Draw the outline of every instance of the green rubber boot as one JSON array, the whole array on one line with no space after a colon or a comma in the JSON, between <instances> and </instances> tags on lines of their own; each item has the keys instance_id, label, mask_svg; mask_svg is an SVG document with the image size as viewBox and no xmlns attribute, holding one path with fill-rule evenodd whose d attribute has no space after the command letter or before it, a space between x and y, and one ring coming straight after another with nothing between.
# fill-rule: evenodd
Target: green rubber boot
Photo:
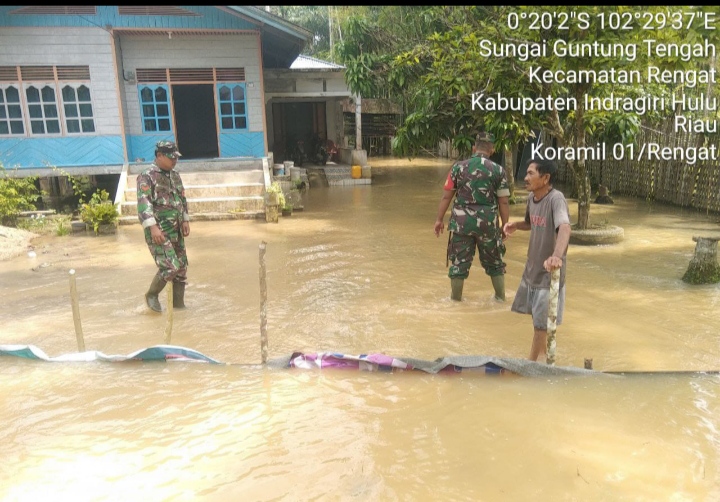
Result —
<instances>
[{"instance_id":1,"label":"green rubber boot","mask_svg":"<svg viewBox=\"0 0 720 502\"><path fill-rule=\"evenodd\" d=\"M461 301L464 282L464 278L451 278L451 299L457 301Z\"/></svg>"},{"instance_id":2,"label":"green rubber boot","mask_svg":"<svg viewBox=\"0 0 720 502\"><path fill-rule=\"evenodd\" d=\"M163 311L158 296L165 286L166 282L158 272L154 277L149 289L145 295L147 306L152 310L159 313Z\"/></svg>"},{"instance_id":3,"label":"green rubber boot","mask_svg":"<svg viewBox=\"0 0 720 502\"><path fill-rule=\"evenodd\" d=\"M186 309L184 302L184 298L185 288L186 284L181 282L173 282L173 309Z\"/></svg>"},{"instance_id":4,"label":"green rubber boot","mask_svg":"<svg viewBox=\"0 0 720 502\"><path fill-rule=\"evenodd\" d=\"M499 301L505 301L505 286L504 275L498 275L496 276L491 276L492 284L495 291L495 298Z\"/></svg>"}]
</instances>

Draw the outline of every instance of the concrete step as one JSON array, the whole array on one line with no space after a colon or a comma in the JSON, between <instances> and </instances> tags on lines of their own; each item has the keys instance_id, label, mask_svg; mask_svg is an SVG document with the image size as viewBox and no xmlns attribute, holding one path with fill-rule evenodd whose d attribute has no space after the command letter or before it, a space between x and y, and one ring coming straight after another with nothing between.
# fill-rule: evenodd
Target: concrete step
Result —
<instances>
[{"instance_id":1,"label":"concrete step","mask_svg":"<svg viewBox=\"0 0 720 502\"><path fill-rule=\"evenodd\" d=\"M265 211L242 211L240 212L231 212L203 213L191 214L191 222L204 221L235 220L258 219L265 219ZM126 216L120 216L118 223L121 225L129 225L140 224L137 215L128 215Z\"/></svg>"},{"instance_id":2,"label":"concrete step","mask_svg":"<svg viewBox=\"0 0 720 502\"><path fill-rule=\"evenodd\" d=\"M265 189L264 183L232 183L228 184L189 185L184 185L186 196L188 199L203 198L232 197L263 196ZM133 201L137 201L137 190L129 188L125 190L125 201L129 202Z\"/></svg>"},{"instance_id":3,"label":"concrete step","mask_svg":"<svg viewBox=\"0 0 720 502\"><path fill-rule=\"evenodd\" d=\"M262 169L262 159L254 158L237 158L227 159L221 158L219 159L180 159L175 169L182 174L193 172L212 171L222 171L226 170L231 171L251 170ZM149 162L132 163L129 167L129 174L136 175L149 167L153 163Z\"/></svg>"},{"instance_id":4,"label":"concrete step","mask_svg":"<svg viewBox=\"0 0 720 502\"><path fill-rule=\"evenodd\" d=\"M188 173L181 173L182 180L185 187L192 186L234 184L251 184L264 182L263 171L255 169L253 170L231 171L186 172ZM130 175L127 178L127 189L135 190L137 187L137 175Z\"/></svg>"},{"instance_id":5,"label":"concrete step","mask_svg":"<svg viewBox=\"0 0 720 502\"><path fill-rule=\"evenodd\" d=\"M253 211L264 211L264 200L263 196L251 196L212 197L194 198L188 198L188 209L191 216L203 213L223 213ZM120 210L121 216L135 216L137 221L137 201L128 201L120 204Z\"/></svg>"}]
</instances>

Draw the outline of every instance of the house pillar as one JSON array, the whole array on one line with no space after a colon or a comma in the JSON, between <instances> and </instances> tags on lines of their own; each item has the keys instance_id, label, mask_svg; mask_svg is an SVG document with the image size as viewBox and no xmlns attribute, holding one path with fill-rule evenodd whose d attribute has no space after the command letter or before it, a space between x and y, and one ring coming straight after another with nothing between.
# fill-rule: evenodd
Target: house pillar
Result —
<instances>
[{"instance_id":1,"label":"house pillar","mask_svg":"<svg viewBox=\"0 0 720 502\"><path fill-rule=\"evenodd\" d=\"M355 96L355 113L356 135L355 150L362 150L362 125L361 116L362 118L361 109L361 97L359 94Z\"/></svg>"},{"instance_id":2,"label":"house pillar","mask_svg":"<svg viewBox=\"0 0 720 502\"><path fill-rule=\"evenodd\" d=\"M355 97L355 114L356 134L355 149L352 153L352 157L351 164L354 165L367 166L367 153L362 147L362 112L361 97L358 93Z\"/></svg>"}]
</instances>

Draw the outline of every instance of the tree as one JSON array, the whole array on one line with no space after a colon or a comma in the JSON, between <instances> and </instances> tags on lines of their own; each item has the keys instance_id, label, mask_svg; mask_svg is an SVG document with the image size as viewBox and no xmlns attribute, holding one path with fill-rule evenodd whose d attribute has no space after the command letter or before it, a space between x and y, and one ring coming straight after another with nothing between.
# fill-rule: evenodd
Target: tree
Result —
<instances>
[{"instance_id":1,"label":"tree","mask_svg":"<svg viewBox=\"0 0 720 502\"><path fill-rule=\"evenodd\" d=\"M323 59L331 59L330 35L329 30L329 13L331 8L327 6L270 6L270 12L306 29L314 34L312 42L304 47L303 54Z\"/></svg>"},{"instance_id":2,"label":"tree","mask_svg":"<svg viewBox=\"0 0 720 502\"><path fill-rule=\"evenodd\" d=\"M444 28L410 51L398 54L393 61L394 69L412 68L419 77L404 84L411 89L410 112L393 144L399 155L413 154L444 139L450 139L461 151L469 149L471 132L483 127L496 135L512 151L518 141L527 139L533 129L541 127L550 132L560 147L567 146L581 152L586 146L588 135L601 134L605 126L615 127L604 134L632 143L638 131L639 113L623 110L626 120L613 116L617 110L586 110L585 98L605 98L611 93L617 97L631 97L651 87L651 92L668 93L678 89L678 85L605 83L581 78L577 80L554 78L555 75L579 74L580 69L600 73L610 68L645 74L650 63L664 69L685 69L699 63L671 55L648 54L643 41L649 38L665 42L698 42L701 36L717 38L716 34L704 31L698 26L682 30L657 30L650 35L636 25L633 29L623 30L601 25L600 19L648 19L648 13L657 24L666 16L667 7L553 7L553 16L547 17L548 9L539 7L436 7L432 9L435 18L444 20ZM548 110L536 106L522 113L509 110L473 110L473 93L487 96L501 94L506 97L574 99L577 106L560 109L555 106ZM577 229L586 229L589 222L591 187L584 156L567 160L577 193L578 205ZM563 46L608 47L618 51L631 46L639 47L635 58L628 55L581 53L558 58L551 50L557 40ZM485 40L502 47L551 47L530 57L492 52L489 56L480 48ZM581 14L591 21L586 25L572 21L561 28L558 20L563 13L568 20L579 19ZM511 27L510 12L525 21ZM532 26L530 19L544 19L550 23ZM539 79L536 75L548 73L551 78Z\"/></svg>"},{"instance_id":3,"label":"tree","mask_svg":"<svg viewBox=\"0 0 720 502\"><path fill-rule=\"evenodd\" d=\"M473 95L485 95L500 92L507 97L537 96L539 90L518 77L525 69L513 58L487 60L482 56L479 42L484 39L502 39L506 36L498 27L508 8L485 8L468 6L464 7L438 7L433 10L433 16L444 24L442 32L436 32L413 50L396 56L393 67L398 71L404 68L409 70L407 80L413 89L409 106L414 112L409 114L404 126L399 129L394 144L395 151L400 155L413 155L442 140L450 140L462 156L469 154L475 132L485 130L495 134L498 149L505 151L505 169L511 189L511 198L514 197L514 154L519 143L533 135L533 130L543 127L542 117L537 112L528 114L510 110L483 113L474 109Z\"/></svg>"}]
</instances>

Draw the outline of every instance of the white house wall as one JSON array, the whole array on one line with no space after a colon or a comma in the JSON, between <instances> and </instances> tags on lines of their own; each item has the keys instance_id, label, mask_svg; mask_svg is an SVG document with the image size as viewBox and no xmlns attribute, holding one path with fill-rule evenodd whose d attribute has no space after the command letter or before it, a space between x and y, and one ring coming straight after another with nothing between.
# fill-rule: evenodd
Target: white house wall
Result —
<instances>
[{"instance_id":1,"label":"white house wall","mask_svg":"<svg viewBox=\"0 0 720 502\"><path fill-rule=\"evenodd\" d=\"M171 40L164 36L120 36L124 72L134 71L138 68L197 68L220 67L241 67L245 69L248 117L248 130L258 132L264 131L260 78L261 74L259 56L258 37L252 33L248 35L200 36L184 37L175 34ZM125 85L125 93L128 110L129 134L142 134L142 128L137 84Z\"/></svg>"},{"instance_id":2,"label":"white house wall","mask_svg":"<svg viewBox=\"0 0 720 502\"><path fill-rule=\"evenodd\" d=\"M269 144L274 146L274 127L272 113L272 103L313 102L324 102L326 106L326 125L327 137L337 144L342 144L344 135L343 129L342 100L351 96L342 71L317 71L277 69L271 69L264 72L265 95L268 125L267 130Z\"/></svg>"},{"instance_id":3,"label":"white house wall","mask_svg":"<svg viewBox=\"0 0 720 502\"><path fill-rule=\"evenodd\" d=\"M121 134L121 125L118 119L117 90L115 84L115 71L113 67L111 34L100 28L2 28L0 32L0 66L33 66L37 65L56 66L72 65L89 66L91 79L91 92L96 134Z\"/></svg>"},{"instance_id":4,"label":"white house wall","mask_svg":"<svg viewBox=\"0 0 720 502\"><path fill-rule=\"evenodd\" d=\"M111 35L102 28L44 27L5 27L0 30L0 66L88 66L90 74L90 87L95 133L67 134L64 130L59 134L32 134L26 124L24 135L4 136L0 141L0 161L11 168L15 163L26 167L37 167L75 165L89 165L112 162L123 164L122 124L119 117L118 94L113 64ZM56 89L56 102L60 111L61 103L59 94ZM27 108L23 106L23 114L27 119ZM37 83L53 83L44 81L33 81ZM2 82L5 86L12 83Z\"/></svg>"}]
</instances>

